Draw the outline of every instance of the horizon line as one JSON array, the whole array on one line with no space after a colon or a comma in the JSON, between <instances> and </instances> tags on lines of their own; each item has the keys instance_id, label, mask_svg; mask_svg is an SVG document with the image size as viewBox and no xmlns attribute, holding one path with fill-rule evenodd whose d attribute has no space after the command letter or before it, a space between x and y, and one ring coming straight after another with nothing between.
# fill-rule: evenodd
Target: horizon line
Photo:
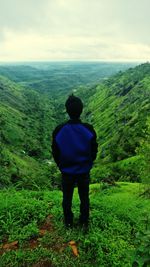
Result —
<instances>
[{"instance_id":1,"label":"horizon line","mask_svg":"<svg viewBox=\"0 0 150 267\"><path fill-rule=\"evenodd\" d=\"M149 63L150 61L150 60L142 60L136 59L138 60L133 59L135 60L122 59L116 60L112 59L108 60L100 59L101 60L94 59L90 60L90 59L85 60L73 59L67 59L63 60L15 60L17 61L12 60L0 61L0 64L15 63L55 63L72 62L79 62L84 63L88 62L103 63Z\"/></svg>"}]
</instances>

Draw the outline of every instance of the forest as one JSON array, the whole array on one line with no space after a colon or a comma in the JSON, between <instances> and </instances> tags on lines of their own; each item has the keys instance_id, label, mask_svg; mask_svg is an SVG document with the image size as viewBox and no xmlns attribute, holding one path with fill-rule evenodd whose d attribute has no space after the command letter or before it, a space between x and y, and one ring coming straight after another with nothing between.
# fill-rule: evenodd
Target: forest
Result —
<instances>
[{"instance_id":1,"label":"forest","mask_svg":"<svg viewBox=\"0 0 150 267\"><path fill-rule=\"evenodd\" d=\"M70 62L60 63L34 63L18 65L0 65L0 193L0 266L20 267L61 266L67 267L72 266L93 266L100 267L104 266L143 267L150 267L150 62L139 65L132 63L94 63ZM61 175L52 157L51 150L52 132L58 124L68 120L64 104L68 96L72 93L81 98L84 104L84 111L81 119L93 125L97 133L98 149L98 154L91 172L90 199L90 221L89 232L85 233L78 227L79 201L76 188L73 203L73 208L75 216L75 227L67 232L63 225L61 179Z\"/></svg>"}]
</instances>

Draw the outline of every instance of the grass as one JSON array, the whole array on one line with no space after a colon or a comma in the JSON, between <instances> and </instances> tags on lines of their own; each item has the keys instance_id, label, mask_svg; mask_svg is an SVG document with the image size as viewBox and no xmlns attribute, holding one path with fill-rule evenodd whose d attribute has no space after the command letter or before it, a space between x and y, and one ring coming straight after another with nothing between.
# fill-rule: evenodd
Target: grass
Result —
<instances>
[{"instance_id":1,"label":"grass","mask_svg":"<svg viewBox=\"0 0 150 267\"><path fill-rule=\"evenodd\" d=\"M62 192L57 190L53 191L31 191L27 190L15 191L15 189L1 190L0 195L0 228L1 250L0 266L17 267L59 266L67 267L74 266L101 267L105 266L109 267L120 266L131 267L135 257L138 246L138 233L143 232L147 226L143 218L147 218L150 213L150 204L148 199L139 197L141 188L139 183L123 183L123 182L114 187L105 188L98 184L94 184L90 186L90 224L88 233L86 233L78 226L79 208L79 199L76 189L74 193L73 210L75 219L74 221L75 227L71 230L65 230L63 223L63 216L61 204L62 200ZM75 241L79 253L79 257L75 257L69 244L71 240ZM141 265L136 266L143 266L141 261Z\"/></svg>"}]
</instances>

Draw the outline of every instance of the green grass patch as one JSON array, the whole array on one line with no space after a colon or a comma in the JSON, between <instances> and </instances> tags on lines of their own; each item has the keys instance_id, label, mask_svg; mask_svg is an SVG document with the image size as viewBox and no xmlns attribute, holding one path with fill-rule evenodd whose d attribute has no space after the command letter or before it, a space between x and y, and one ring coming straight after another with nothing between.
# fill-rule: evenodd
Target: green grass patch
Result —
<instances>
[{"instance_id":1,"label":"green grass patch","mask_svg":"<svg viewBox=\"0 0 150 267\"><path fill-rule=\"evenodd\" d=\"M144 260L142 255L138 251L139 247L140 233L145 233L149 221L144 218L148 218L150 213L150 204L148 199L140 197L140 184L136 183L125 183L121 182L114 186L105 189L99 184L94 184L90 186L90 224L88 233L86 233L78 226L79 208L79 200L76 188L73 201L74 222L75 226L72 230L66 230L63 223L63 216L61 204L62 200L62 192L57 190L53 191L31 191L27 190L15 191L14 189L2 190L0 193L0 237L2 245L18 240L18 246L16 250L6 250L1 253L0 266L20 267L21 266L34 266L37 262L45 265L47 261L50 266L62 266L66 267L73 266L94 266L98 267L107 266L121 266L130 267L136 258L139 265L135 266L144 266ZM50 215L51 222L44 235L40 236L40 230L46 219ZM72 240L75 240L79 253L79 257L74 257L71 248L68 243ZM31 240L37 244L31 248Z\"/></svg>"}]
</instances>

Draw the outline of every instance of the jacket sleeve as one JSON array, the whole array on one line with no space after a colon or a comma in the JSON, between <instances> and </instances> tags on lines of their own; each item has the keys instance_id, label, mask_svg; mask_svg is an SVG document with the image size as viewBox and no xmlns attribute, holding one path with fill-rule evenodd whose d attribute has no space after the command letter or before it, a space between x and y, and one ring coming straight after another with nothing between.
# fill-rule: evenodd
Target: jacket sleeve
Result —
<instances>
[{"instance_id":1,"label":"jacket sleeve","mask_svg":"<svg viewBox=\"0 0 150 267\"><path fill-rule=\"evenodd\" d=\"M52 149L52 153L54 160L58 166L59 164L59 159L60 155L59 148L56 141L56 135L58 131L58 127L55 127L57 128L53 131L52 138L52 143L51 147Z\"/></svg>"},{"instance_id":2,"label":"jacket sleeve","mask_svg":"<svg viewBox=\"0 0 150 267\"><path fill-rule=\"evenodd\" d=\"M97 137L96 133L92 125L88 124L89 123L84 123L85 128L86 127L92 132L93 136L92 140L91 141L91 154L92 160L93 162L96 158L98 150L98 144L96 139Z\"/></svg>"},{"instance_id":3,"label":"jacket sleeve","mask_svg":"<svg viewBox=\"0 0 150 267\"><path fill-rule=\"evenodd\" d=\"M96 137L96 133L93 127L92 126L93 130L92 128L93 137L91 141L91 148L92 160L94 161L96 158L98 150L98 144L96 140L97 136Z\"/></svg>"}]
</instances>

